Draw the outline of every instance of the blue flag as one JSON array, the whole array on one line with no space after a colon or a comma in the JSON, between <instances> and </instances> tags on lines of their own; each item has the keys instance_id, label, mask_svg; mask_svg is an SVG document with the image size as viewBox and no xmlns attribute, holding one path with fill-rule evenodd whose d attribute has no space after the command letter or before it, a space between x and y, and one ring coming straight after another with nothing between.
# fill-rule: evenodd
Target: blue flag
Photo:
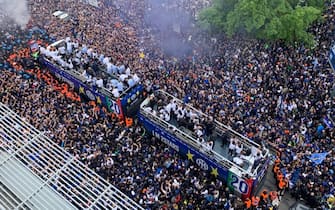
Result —
<instances>
[{"instance_id":1,"label":"blue flag","mask_svg":"<svg viewBox=\"0 0 335 210\"><path fill-rule=\"evenodd\" d=\"M313 161L314 165L315 163L316 165L321 164L328 154L328 152L323 152L325 153L315 153L311 154L308 158L312 161Z\"/></svg>"},{"instance_id":2,"label":"blue flag","mask_svg":"<svg viewBox=\"0 0 335 210\"><path fill-rule=\"evenodd\" d=\"M325 116L323 119L323 121L328 128L334 128L333 122L331 121L332 120L327 117L329 116Z\"/></svg>"}]
</instances>

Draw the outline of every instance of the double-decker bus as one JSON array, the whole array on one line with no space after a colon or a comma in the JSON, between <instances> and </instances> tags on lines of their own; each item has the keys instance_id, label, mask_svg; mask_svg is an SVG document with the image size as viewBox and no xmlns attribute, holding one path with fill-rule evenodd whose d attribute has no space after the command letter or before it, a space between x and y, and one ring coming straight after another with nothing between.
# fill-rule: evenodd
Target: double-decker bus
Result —
<instances>
[{"instance_id":1,"label":"double-decker bus","mask_svg":"<svg viewBox=\"0 0 335 210\"><path fill-rule=\"evenodd\" d=\"M131 85L127 81L133 78L133 74L128 73L123 65L122 73L118 71L120 67L112 64L115 69L113 72L108 72L106 63L103 63L100 55L91 53L91 55L86 52L90 49L83 50L85 45L77 46L79 44L73 42L72 52L68 51L69 40L62 39L50 45L46 48L40 47L40 61L56 78L69 84L69 86L73 88L87 98L105 106L108 110L117 114L120 119L122 119L127 116L132 116L136 114L139 107L144 89L139 80L133 81ZM81 65L75 65L74 63L76 59L81 63L85 58L85 66ZM96 80L100 78L102 86L95 84ZM93 61L95 66L92 68ZM91 74L87 73L90 69ZM77 57L79 53L81 57ZM119 79L123 77L123 81Z\"/></svg>"},{"instance_id":2,"label":"double-decker bus","mask_svg":"<svg viewBox=\"0 0 335 210\"><path fill-rule=\"evenodd\" d=\"M228 187L233 190L243 198L250 197L257 189L267 171L270 160L269 150L238 133L227 126L219 122L173 96L161 90L157 90L146 98L141 104L138 119L152 135L157 137L166 144L178 152L183 156L194 162L201 168L207 171L214 176L220 178L226 182Z\"/></svg>"}]
</instances>

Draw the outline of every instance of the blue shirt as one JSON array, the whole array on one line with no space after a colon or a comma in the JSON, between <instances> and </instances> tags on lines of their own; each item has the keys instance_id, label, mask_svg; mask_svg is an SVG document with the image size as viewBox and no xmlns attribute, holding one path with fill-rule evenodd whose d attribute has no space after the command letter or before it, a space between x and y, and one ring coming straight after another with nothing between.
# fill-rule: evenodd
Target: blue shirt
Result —
<instances>
[{"instance_id":1,"label":"blue shirt","mask_svg":"<svg viewBox=\"0 0 335 210\"><path fill-rule=\"evenodd\" d=\"M120 82L119 82L116 87L117 87L117 88L121 93L124 89L123 84Z\"/></svg>"},{"instance_id":2,"label":"blue shirt","mask_svg":"<svg viewBox=\"0 0 335 210\"><path fill-rule=\"evenodd\" d=\"M135 85L135 81L133 79L129 79L128 82L129 87L133 87Z\"/></svg>"}]
</instances>

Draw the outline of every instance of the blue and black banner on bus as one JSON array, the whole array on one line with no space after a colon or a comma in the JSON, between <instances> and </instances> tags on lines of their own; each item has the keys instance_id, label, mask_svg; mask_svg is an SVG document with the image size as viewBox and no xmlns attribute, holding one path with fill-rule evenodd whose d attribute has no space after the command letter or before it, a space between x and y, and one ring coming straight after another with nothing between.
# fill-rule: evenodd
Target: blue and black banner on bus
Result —
<instances>
[{"instance_id":1,"label":"blue and black banner on bus","mask_svg":"<svg viewBox=\"0 0 335 210\"><path fill-rule=\"evenodd\" d=\"M141 96L143 93L144 89L143 85L139 84L138 85L132 88L126 95L122 96L121 103L123 114L124 115L129 116L126 114L128 111L129 110L126 110L138 101L138 100L142 98ZM137 105L137 108L139 108L139 105Z\"/></svg>"},{"instance_id":2,"label":"blue and black banner on bus","mask_svg":"<svg viewBox=\"0 0 335 210\"><path fill-rule=\"evenodd\" d=\"M122 119L124 118L124 109L135 101L137 100L138 96L142 93L143 89L143 85L137 85L121 99L113 100L107 96L100 93L96 90L85 84L74 76L67 72L60 69L52 63L46 59L42 59L43 64L47 67L54 76L60 80L69 84L73 88L81 94L85 95L88 98L108 108L108 111L113 112L118 115L119 118Z\"/></svg>"},{"instance_id":3,"label":"blue and black banner on bus","mask_svg":"<svg viewBox=\"0 0 335 210\"><path fill-rule=\"evenodd\" d=\"M252 194L257 193L255 192L256 190L260 185L262 181L264 176L266 176L266 173L270 164L271 159L269 158L268 158L265 163L264 162L262 169L261 167L259 171L257 171L257 176L253 181L252 186L253 184L252 189L253 189Z\"/></svg>"},{"instance_id":4,"label":"blue and black banner on bus","mask_svg":"<svg viewBox=\"0 0 335 210\"><path fill-rule=\"evenodd\" d=\"M227 168L225 167L209 156L201 152L177 138L177 136L173 135L168 131L143 115L139 112L138 117L139 122L144 125L147 130L166 144L178 152L183 156L196 163L200 167L204 170L208 171L212 175L225 181L226 181L228 187L242 196L242 198L250 197L253 189L254 184L253 183L255 180L251 178L247 178L241 177L237 175Z\"/></svg>"},{"instance_id":5,"label":"blue and black banner on bus","mask_svg":"<svg viewBox=\"0 0 335 210\"><path fill-rule=\"evenodd\" d=\"M330 49L329 56L329 62L333 70L335 71L335 45Z\"/></svg>"}]
</instances>

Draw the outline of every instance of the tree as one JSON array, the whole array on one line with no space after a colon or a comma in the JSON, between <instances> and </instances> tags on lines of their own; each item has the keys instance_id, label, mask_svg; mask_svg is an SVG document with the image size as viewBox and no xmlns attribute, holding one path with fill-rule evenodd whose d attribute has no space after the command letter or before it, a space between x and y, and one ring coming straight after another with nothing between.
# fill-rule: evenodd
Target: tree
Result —
<instances>
[{"instance_id":1,"label":"tree","mask_svg":"<svg viewBox=\"0 0 335 210\"><path fill-rule=\"evenodd\" d=\"M268 1L260 0L239 0L234 9L227 14L226 22L225 27L226 33L230 36L236 33L244 32L244 30L249 34L256 36L261 29L268 22L271 17L271 10L269 4L268 6Z\"/></svg>"},{"instance_id":2,"label":"tree","mask_svg":"<svg viewBox=\"0 0 335 210\"><path fill-rule=\"evenodd\" d=\"M220 32L224 28L224 24L227 14L234 9L234 7L237 2L236 0L214 0L213 2L213 6L206 9L201 12L198 19L198 22L203 28L208 29L213 32Z\"/></svg>"},{"instance_id":3,"label":"tree","mask_svg":"<svg viewBox=\"0 0 335 210\"><path fill-rule=\"evenodd\" d=\"M212 32L217 33L215 32L220 32L223 27L224 29L224 23L223 21L224 19L220 13L221 12L217 9L219 8L212 7L203 11L200 15L198 20L201 27Z\"/></svg>"},{"instance_id":4,"label":"tree","mask_svg":"<svg viewBox=\"0 0 335 210\"><path fill-rule=\"evenodd\" d=\"M313 7L302 7L298 6L296 9L292 10L292 12L281 17L281 26L282 26L280 35L278 37L282 39L292 43L292 42L297 41L303 42L309 44L313 44L313 35L307 32L308 27L321 15L321 11Z\"/></svg>"},{"instance_id":5,"label":"tree","mask_svg":"<svg viewBox=\"0 0 335 210\"><path fill-rule=\"evenodd\" d=\"M230 37L237 34L244 34L252 37L269 40L283 40L287 42L302 42L309 45L313 44L313 36L307 32L308 27L316 20L321 17L321 12L324 1L320 0L234 0L215 0L213 6L204 10L200 13L199 20L201 26L205 28L209 29L213 32L224 32Z\"/></svg>"},{"instance_id":6,"label":"tree","mask_svg":"<svg viewBox=\"0 0 335 210\"><path fill-rule=\"evenodd\" d=\"M324 7L325 1L323 0L287 0L290 5L294 8L296 8L298 6L309 6L314 7L319 9L323 9Z\"/></svg>"}]
</instances>

